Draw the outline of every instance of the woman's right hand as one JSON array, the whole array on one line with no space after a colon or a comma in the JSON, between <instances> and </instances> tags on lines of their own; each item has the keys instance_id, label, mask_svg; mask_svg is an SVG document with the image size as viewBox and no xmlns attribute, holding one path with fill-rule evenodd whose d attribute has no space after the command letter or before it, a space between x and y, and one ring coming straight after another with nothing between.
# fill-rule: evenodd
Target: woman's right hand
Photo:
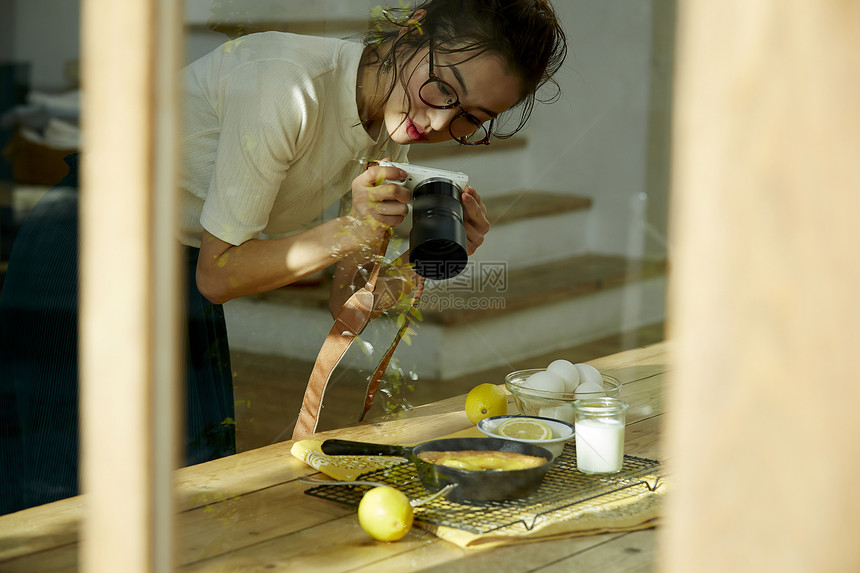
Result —
<instances>
[{"instance_id":1,"label":"woman's right hand","mask_svg":"<svg viewBox=\"0 0 860 573\"><path fill-rule=\"evenodd\" d=\"M367 169L352 181L352 208L351 215L357 218L371 228L392 227L399 225L404 219L408 213L408 204L411 199L411 192L406 188L392 181L402 181L409 175L399 167L374 165Z\"/></svg>"}]
</instances>

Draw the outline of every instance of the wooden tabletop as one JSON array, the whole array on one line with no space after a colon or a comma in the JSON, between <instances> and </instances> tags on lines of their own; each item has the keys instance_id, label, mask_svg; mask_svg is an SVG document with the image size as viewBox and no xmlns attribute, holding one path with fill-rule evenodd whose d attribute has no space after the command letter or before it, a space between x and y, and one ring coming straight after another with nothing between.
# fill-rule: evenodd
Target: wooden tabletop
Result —
<instances>
[{"instance_id":1,"label":"wooden tabletop","mask_svg":"<svg viewBox=\"0 0 860 573\"><path fill-rule=\"evenodd\" d=\"M392 543L374 541L358 524L355 508L304 494L310 486L296 479L305 476L323 476L291 455L292 441L272 445L177 471L179 571L187 572L220 571L403 571L443 569L447 572L482 570L513 571L598 571L607 572L653 569L656 529L595 535L483 549L464 549L416 527L402 540ZM77 571L77 539L84 498L76 497L0 517L0 573ZM662 397L668 364L668 344L661 343L589 361L593 366L623 382L621 397L629 403L625 453L658 460L660 430L664 409ZM471 428L463 408L465 395L414 408L404 419L365 424L319 433L318 439L333 437L383 443L416 443Z\"/></svg>"}]
</instances>

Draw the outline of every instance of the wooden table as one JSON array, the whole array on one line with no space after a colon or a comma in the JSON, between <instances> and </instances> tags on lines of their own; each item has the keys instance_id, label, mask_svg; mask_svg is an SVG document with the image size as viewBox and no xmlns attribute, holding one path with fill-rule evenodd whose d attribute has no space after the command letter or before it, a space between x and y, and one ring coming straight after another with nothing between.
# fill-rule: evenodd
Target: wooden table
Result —
<instances>
[{"instance_id":1,"label":"wooden table","mask_svg":"<svg viewBox=\"0 0 860 573\"><path fill-rule=\"evenodd\" d=\"M459 571L599 571L603 572L652 570L655 556L655 530L605 534L507 546L484 550L465 549L441 540L416 527L398 543L375 542L359 526L355 508L303 494L310 487L296 478L320 474L289 454L293 442L283 442L178 471L179 514L177 523L180 570L186 572L219 571L303 571L366 572L430 570ZM77 541L83 499L76 497L0 517L0 573L77 571ZM630 403L625 453L659 460L660 428L664 412L662 396L668 361L668 344L661 343L590 361L595 367L623 382L621 397ZM392 443L416 443L471 427L464 411L464 395L415 408L404 419L361 425L320 433L319 439L330 437Z\"/></svg>"}]
</instances>

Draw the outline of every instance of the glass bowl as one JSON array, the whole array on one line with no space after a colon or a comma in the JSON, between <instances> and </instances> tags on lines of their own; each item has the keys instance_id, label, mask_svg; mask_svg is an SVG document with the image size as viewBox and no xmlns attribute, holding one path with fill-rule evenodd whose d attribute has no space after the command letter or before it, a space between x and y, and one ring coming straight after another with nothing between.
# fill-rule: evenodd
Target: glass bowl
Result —
<instances>
[{"instance_id":1,"label":"glass bowl","mask_svg":"<svg viewBox=\"0 0 860 573\"><path fill-rule=\"evenodd\" d=\"M522 386L523 382L534 373L545 371L545 369L526 369L509 373L505 379L505 385L507 389L513 396L521 414L531 416L545 417L570 423L574 422L573 402L579 399L613 397L618 397L622 385L616 378L601 373L602 379L603 391L579 393L553 392L538 390Z\"/></svg>"}]
</instances>

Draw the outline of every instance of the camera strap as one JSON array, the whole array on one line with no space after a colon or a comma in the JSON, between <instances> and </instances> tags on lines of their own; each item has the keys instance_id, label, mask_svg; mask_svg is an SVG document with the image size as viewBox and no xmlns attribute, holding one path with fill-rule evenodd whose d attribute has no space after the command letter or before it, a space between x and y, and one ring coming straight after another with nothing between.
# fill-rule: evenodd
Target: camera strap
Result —
<instances>
[{"instance_id":1,"label":"camera strap","mask_svg":"<svg viewBox=\"0 0 860 573\"><path fill-rule=\"evenodd\" d=\"M417 283L416 289L414 290L410 306L405 313L403 322L388 349L380 361L374 373L371 377L368 384L363 411L359 418L361 422L372 405L374 399L379 387L382 378L397 346L410 325L411 318L417 309L424 289L424 277L419 277Z\"/></svg>"},{"instance_id":2,"label":"camera strap","mask_svg":"<svg viewBox=\"0 0 860 573\"><path fill-rule=\"evenodd\" d=\"M297 441L315 432L325 392L332 374L356 337L360 334L372 317L375 299L374 292L385 253L392 233L390 229L384 235L374 260L374 266L365 285L353 293L339 311L318 355L307 386L292 438ZM424 281L421 277L413 295L411 305L406 314L403 324L398 330L393 341L371 377L367 387L363 411L358 421L362 420L369 409L378 390L381 379L385 372L396 347L408 327L413 310L418 306L423 289Z\"/></svg>"}]
</instances>

